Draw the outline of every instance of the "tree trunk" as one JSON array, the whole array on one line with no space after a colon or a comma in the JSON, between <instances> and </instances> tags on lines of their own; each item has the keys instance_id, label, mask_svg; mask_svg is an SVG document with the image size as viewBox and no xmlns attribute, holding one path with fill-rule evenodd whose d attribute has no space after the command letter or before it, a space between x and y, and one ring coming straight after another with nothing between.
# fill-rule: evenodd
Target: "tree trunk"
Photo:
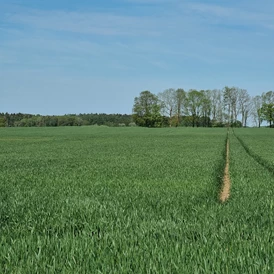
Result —
<instances>
[{"instance_id":1,"label":"tree trunk","mask_svg":"<svg viewBox=\"0 0 274 274\"><path fill-rule=\"evenodd\" d=\"M169 125L171 128L172 124L172 107L170 110L169 116L170 115Z\"/></svg>"},{"instance_id":2,"label":"tree trunk","mask_svg":"<svg viewBox=\"0 0 274 274\"><path fill-rule=\"evenodd\" d=\"M181 105L182 104L178 103L177 116L177 122L176 126L177 128L180 124L180 115Z\"/></svg>"},{"instance_id":3,"label":"tree trunk","mask_svg":"<svg viewBox=\"0 0 274 274\"><path fill-rule=\"evenodd\" d=\"M245 119L246 121L245 117L246 119L245 114L243 110L241 114L242 114L242 127L244 127L245 123Z\"/></svg>"}]
</instances>

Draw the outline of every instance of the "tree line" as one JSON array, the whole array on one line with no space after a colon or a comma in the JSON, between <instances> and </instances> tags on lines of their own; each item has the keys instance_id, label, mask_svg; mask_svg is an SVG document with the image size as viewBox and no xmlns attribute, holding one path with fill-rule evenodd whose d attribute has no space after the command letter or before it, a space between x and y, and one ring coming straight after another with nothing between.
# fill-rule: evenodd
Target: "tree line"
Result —
<instances>
[{"instance_id":1,"label":"tree line","mask_svg":"<svg viewBox=\"0 0 274 274\"><path fill-rule=\"evenodd\" d=\"M49 127L66 126L75 126L94 125L117 126L132 126L132 116L127 114L104 114L106 113L98 114L72 114L56 116L54 115L47 115L45 116L41 115L37 115L18 113L0 113L0 127L44 127L51 126Z\"/></svg>"},{"instance_id":2,"label":"tree line","mask_svg":"<svg viewBox=\"0 0 274 274\"><path fill-rule=\"evenodd\" d=\"M177 89L170 88L156 94L146 90L140 93L139 97L135 97L132 114L104 114L106 113L84 114L50 115L37 115L18 113L0 113L0 127L18 127L73 126L94 125L117 126L134 126L134 125L146 127L188 126L197 127L222 127L226 126L243 127L247 127L248 121L253 125L260 127L264 121L270 127L274 127L274 91L269 91L256 96L250 96L247 90L236 87L226 87L222 89L206 90L201 90L191 89L187 91L181 88Z\"/></svg>"},{"instance_id":3,"label":"tree line","mask_svg":"<svg viewBox=\"0 0 274 274\"><path fill-rule=\"evenodd\" d=\"M227 86L222 89L206 90L201 90L191 89L187 91L181 88L177 89L169 88L155 95L149 91L142 91L139 96L135 97L132 117L137 126L154 127L172 126L213 127L222 127L227 126L242 127L246 127L249 120L255 126L260 127L264 121L271 127L273 127L274 121L274 91L265 92L260 95L254 96L250 96L247 90L236 87L229 87Z\"/></svg>"}]
</instances>

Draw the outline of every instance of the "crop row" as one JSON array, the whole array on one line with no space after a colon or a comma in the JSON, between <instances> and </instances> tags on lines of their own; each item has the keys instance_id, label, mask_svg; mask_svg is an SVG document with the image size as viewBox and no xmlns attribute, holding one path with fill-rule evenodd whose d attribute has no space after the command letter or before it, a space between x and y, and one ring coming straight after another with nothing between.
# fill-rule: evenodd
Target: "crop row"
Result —
<instances>
[{"instance_id":1,"label":"crop row","mask_svg":"<svg viewBox=\"0 0 274 274\"><path fill-rule=\"evenodd\" d=\"M268 128L261 129L244 129L246 130L240 129L234 130L234 134L245 149L248 154L261 164L272 173L274 174L274 157L273 159L274 151L273 141L274 139L274 131Z\"/></svg>"},{"instance_id":2,"label":"crop row","mask_svg":"<svg viewBox=\"0 0 274 274\"><path fill-rule=\"evenodd\" d=\"M84 128L32 129L5 129L0 136L0 219L0 264L2 273L273 273L274 266L270 259L273 254L273 220L272 215L274 177L252 158L233 134L229 134L230 146L230 172L232 184L230 200L222 205L218 200L218 196L225 158L226 129L158 129L122 128L82 127Z\"/></svg>"}]
</instances>

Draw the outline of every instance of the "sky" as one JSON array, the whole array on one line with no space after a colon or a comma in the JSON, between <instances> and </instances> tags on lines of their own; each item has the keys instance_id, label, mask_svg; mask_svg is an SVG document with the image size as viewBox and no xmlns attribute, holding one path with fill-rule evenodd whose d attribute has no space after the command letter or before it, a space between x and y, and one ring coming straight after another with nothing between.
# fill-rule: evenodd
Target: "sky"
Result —
<instances>
[{"instance_id":1,"label":"sky","mask_svg":"<svg viewBox=\"0 0 274 274\"><path fill-rule=\"evenodd\" d=\"M274 0L111 0L0 0L0 112L58 115L72 113L131 113L134 99L141 91L148 90L156 94L168 88L199 89L220 89L226 86L235 86L248 90L252 96L274 89Z\"/></svg>"}]
</instances>

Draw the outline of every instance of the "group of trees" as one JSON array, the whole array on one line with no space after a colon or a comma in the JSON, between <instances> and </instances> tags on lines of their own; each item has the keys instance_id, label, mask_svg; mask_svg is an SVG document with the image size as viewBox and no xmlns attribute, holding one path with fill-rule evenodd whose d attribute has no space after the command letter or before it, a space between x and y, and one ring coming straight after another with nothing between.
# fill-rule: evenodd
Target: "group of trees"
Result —
<instances>
[{"instance_id":1,"label":"group of trees","mask_svg":"<svg viewBox=\"0 0 274 274\"><path fill-rule=\"evenodd\" d=\"M155 95L149 91L144 91L140 93L139 97L135 97L133 109L133 119L136 124L140 126L152 127L171 126L201 126L205 127L242 126L246 127L249 119L253 125L260 127L263 121L266 121L270 127L273 127L274 119L274 92L271 91L252 97L248 94L247 90L234 87L226 87L221 90L220 89L208 90L199 90L191 89L187 92L182 89L167 89Z\"/></svg>"},{"instance_id":2,"label":"group of trees","mask_svg":"<svg viewBox=\"0 0 274 274\"><path fill-rule=\"evenodd\" d=\"M131 115L123 114L125 115L117 114L80 114L78 115L74 114L58 116L47 116L16 113L11 114L7 113L0 113L0 127L28 127L61 126L71 126L94 125L119 126L127 126L131 125L132 119Z\"/></svg>"},{"instance_id":3,"label":"group of trees","mask_svg":"<svg viewBox=\"0 0 274 274\"><path fill-rule=\"evenodd\" d=\"M270 91L253 97L248 94L247 90L234 87L229 87L225 86L222 90L218 89L210 90L199 90L191 89L187 91L183 89L167 89L155 95L149 91L142 91L139 96L134 99L133 115L125 114L71 114L58 116L50 115L44 116L18 113L14 114L4 113L0 113L0 127L14 127L18 126L23 127L64 126L100 125L113 126L130 126L135 125L147 127L183 126L202 127L217 127L232 126L236 127L247 126L248 121L253 125L260 127L265 120L270 127L274 127L274 92Z\"/></svg>"}]
</instances>

